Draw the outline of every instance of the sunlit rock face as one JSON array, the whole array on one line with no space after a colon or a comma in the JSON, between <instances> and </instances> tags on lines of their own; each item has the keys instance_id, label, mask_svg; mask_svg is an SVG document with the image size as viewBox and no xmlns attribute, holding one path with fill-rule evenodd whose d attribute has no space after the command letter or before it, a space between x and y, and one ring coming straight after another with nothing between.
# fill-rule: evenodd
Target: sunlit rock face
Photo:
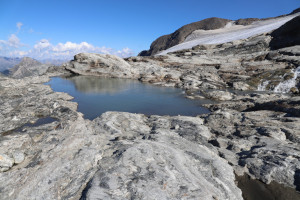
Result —
<instances>
[{"instance_id":1,"label":"sunlit rock face","mask_svg":"<svg viewBox=\"0 0 300 200\"><path fill-rule=\"evenodd\" d=\"M70 62L70 63L66 65L66 69L71 71L71 72L83 75L105 76L123 78L134 76L134 73L133 73L130 65L121 58L118 57L113 55L94 54L90 53L81 53L74 56L74 60Z\"/></svg>"}]
</instances>

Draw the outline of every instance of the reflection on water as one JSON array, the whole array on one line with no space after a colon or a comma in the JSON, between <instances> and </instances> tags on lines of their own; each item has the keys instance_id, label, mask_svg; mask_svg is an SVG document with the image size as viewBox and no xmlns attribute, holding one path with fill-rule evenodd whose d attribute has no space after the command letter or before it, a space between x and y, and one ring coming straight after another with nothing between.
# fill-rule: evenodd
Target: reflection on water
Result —
<instances>
[{"instance_id":1,"label":"reflection on water","mask_svg":"<svg viewBox=\"0 0 300 200\"><path fill-rule=\"evenodd\" d=\"M248 175L243 175L245 176L236 176L236 180L238 181L238 186L242 191L244 200L300 200L300 194L298 191L294 189L275 182L271 182L270 184L265 184L262 182L258 180L251 179Z\"/></svg>"},{"instance_id":2,"label":"reflection on water","mask_svg":"<svg viewBox=\"0 0 300 200\"><path fill-rule=\"evenodd\" d=\"M112 79L95 77L79 76L72 76L74 77L70 77L66 80L72 81L76 89L77 90L83 93L92 94L100 93L107 94L112 94L119 93L129 88L130 88L130 84L133 83L132 80L124 79Z\"/></svg>"},{"instance_id":3,"label":"reflection on water","mask_svg":"<svg viewBox=\"0 0 300 200\"><path fill-rule=\"evenodd\" d=\"M74 77L64 78L56 77L51 79L51 81L47 84L51 86L54 91L67 93L74 97L74 101L78 103L78 111L82 112L87 119L93 119L107 111L119 111L135 113L141 113L149 115L183 115L194 116L210 112L205 108L201 107L201 104L210 102L206 100L197 101L184 98L184 95L182 90L175 88L160 87L142 83L135 80L119 79L85 76L72 76Z\"/></svg>"}]
</instances>

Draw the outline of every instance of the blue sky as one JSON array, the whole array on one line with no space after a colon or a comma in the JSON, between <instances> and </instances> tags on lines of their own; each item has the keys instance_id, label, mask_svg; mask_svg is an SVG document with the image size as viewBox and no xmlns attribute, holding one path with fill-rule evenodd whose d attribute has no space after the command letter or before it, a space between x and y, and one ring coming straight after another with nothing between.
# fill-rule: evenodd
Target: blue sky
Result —
<instances>
[{"instance_id":1,"label":"blue sky","mask_svg":"<svg viewBox=\"0 0 300 200\"><path fill-rule=\"evenodd\" d=\"M152 41L162 35L171 33L183 25L210 17L218 17L230 19L235 19L253 17L263 18L276 16L289 13L300 6L300 0L226 0L153 0L149 1L139 0L112 0L108 1L100 0L96 1L88 0L83 1L69 0L0 0L0 56L31 56L39 59L48 58L68 58L73 54L82 51L116 54L122 56L135 55L144 49L148 49Z\"/></svg>"}]
</instances>

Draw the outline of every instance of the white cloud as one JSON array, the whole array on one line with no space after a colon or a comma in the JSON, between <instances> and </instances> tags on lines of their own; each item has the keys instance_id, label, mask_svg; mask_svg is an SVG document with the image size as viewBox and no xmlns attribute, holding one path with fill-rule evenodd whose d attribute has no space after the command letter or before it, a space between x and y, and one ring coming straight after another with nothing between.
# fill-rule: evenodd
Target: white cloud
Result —
<instances>
[{"instance_id":1,"label":"white cloud","mask_svg":"<svg viewBox=\"0 0 300 200\"><path fill-rule=\"evenodd\" d=\"M117 51L116 55L120 57L129 57L131 54L131 56L135 54L134 53L133 50L132 50L128 48L124 48L121 50Z\"/></svg>"},{"instance_id":2,"label":"white cloud","mask_svg":"<svg viewBox=\"0 0 300 200\"><path fill-rule=\"evenodd\" d=\"M8 56L13 57L23 57L28 55L28 52L24 51L16 50L9 52Z\"/></svg>"},{"instance_id":3,"label":"white cloud","mask_svg":"<svg viewBox=\"0 0 300 200\"><path fill-rule=\"evenodd\" d=\"M9 40L0 40L0 55L9 56L15 53L12 53L21 47L24 46L20 41L20 40L15 34L11 34L8 39Z\"/></svg>"},{"instance_id":4,"label":"white cloud","mask_svg":"<svg viewBox=\"0 0 300 200\"><path fill-rule=\"evenodd\" d=\"M19 39L16 35L12 34L7 41L0 40L0 55L9 56L14 57L14 56L18 57L27 56L37 59L58 59L71 60L75 54L86 52L87 53L111 54L121 57L126 57L133 56L134 52L129 48L125 48L121 50L115 50L111 48L105 47L98 47L88 43L87 42L75 43L69 41L65 43L59 43L55 45L51 44L49 40L45 39L40 40L34 45L32 49L25 51L21 50L22 45Z\"/></svg>"},{"instance_id":5,"label":"white cloud","mask_svg":"<svg viewBox=\"0 0 300 200\"><path fill-rule=\"evenodd\" d=\"M11 35L8 40L8 45L12 47L18 48L19 47L23 45L20 43L20 39L14 34L11 34Z\"/></svg>"},{"instance_id":6,"label":"white cloud","mask_svg":"<svg viewBox=\"0 0 300 200\"><path fill-rule=\"evenodd\" d=\"M16 26L18 29L19 32L20 30L23 25L23 23L19 22L16 24Z\"/></svg>"},{"instance_id":7,"label":"white cloud","mask_svg":"<svg viewBox=\"0 0 300 200\"><path fill-rule=\"evenodd\" d=\"M133 51L128 48L124 48L123 50L116 51L111 48L103 47L98 47L88 43L87 42L75 43L69 41L65 43L59 43L56 45L52 45L47 39L43 39L37 43L32 51L29 55L31 55L36 58L42 58L40 59L51 58L68 59L72 59L74 55L84 52L93 53L108 54L112 54L117 55L121 57L128 57L133 55Z\"/></svg>"},{"instance_id":8,"label":"white cloud","mask_svg":"<svg viewBox=\"0 0 300 200\"><path fill-rule=\"evenodd\" d=\"M34 45L34 49L40 50L43 49L47 48L52 46L48 40L47 39L43 39L41 40L36 44Z\"/></svg>"}]
</instances>

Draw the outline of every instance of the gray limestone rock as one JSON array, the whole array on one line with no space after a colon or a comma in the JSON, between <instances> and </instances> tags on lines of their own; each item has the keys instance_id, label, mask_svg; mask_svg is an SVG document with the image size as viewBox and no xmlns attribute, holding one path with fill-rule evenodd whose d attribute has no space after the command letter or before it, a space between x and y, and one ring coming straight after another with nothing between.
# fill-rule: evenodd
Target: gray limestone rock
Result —
<instances>
[{"instance_id":1,"label":"gray limestone rock","mask_svg":"<svg viewBox=\"0 0 300 200\"><path fill-rule=\"evenodd\" d=\"M16 164L20 164L21 163L25 160L25 156L23 152L17 151L16 150L13 154L13 157Z\"/></svg>"},{"instance_id":2,"label":"gray limestone rock","mask_svg":"<svg viewBox=\"0 0 300 200\"><path fill-rule=\"evenodd\" d=\"M69 63L69 64L65 66L66 69L74 73L84 75L102 76L117 77L122 78L127 77L131 77L133 73L131 71L131 66L125 61L123 59L113 55L93 54L81 53L74 56L74 60Z\"/></svg>"},{"instance_id":3,"label":"gray limestone rock","mask_svg":"<svg viewBox=\"0 0 300 200\"><path fill-rule=\"evenodd\" d=\"M12 167L14 163L14 159L5 154L0 154L0 171L3 172L8 170Z\"/></svg>"},{"instance_id":4,"label":"gray limestone rock","mask_svg":"<svg viewBox=\"0 0 300 200\"><path fill-rule=\"evenodd\" d=\"M225 91L207 91L209 92L204 92L204 94L207 98L216 100L221 101L228 101L232 99L233 98L233 94L229 92Z\"/></svg>"},{"instance_id":5,"label":"gray limestone rock","mask_svg":"<svg viewBox=\"0 0 300 200\"><path fill-rule=\"evenodd\" d=\"M148 119L141 115L137 115L126 113L105 113L99 118L94 120L97 128L99 124L110 131L122 128L123 132L114 131L115 138L108 149L111 153L103 156L102 160L98 163L100 168L88 185L83 194L83 199L195 199L242 199L240 190L236 186L234 182L235 177L232 169L225 160L221 159L209 148L202 144L200 140L191 140L183 138L186 134L180 132L180 127L187 131L190 129L192 133L197 133L205 138L210 137L209 131L202 124L202 119L182 117L165 117L153 116Z\"/></svg>"}]
</instances>

